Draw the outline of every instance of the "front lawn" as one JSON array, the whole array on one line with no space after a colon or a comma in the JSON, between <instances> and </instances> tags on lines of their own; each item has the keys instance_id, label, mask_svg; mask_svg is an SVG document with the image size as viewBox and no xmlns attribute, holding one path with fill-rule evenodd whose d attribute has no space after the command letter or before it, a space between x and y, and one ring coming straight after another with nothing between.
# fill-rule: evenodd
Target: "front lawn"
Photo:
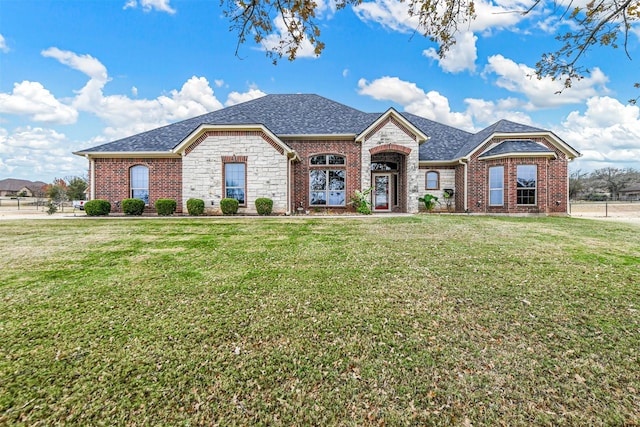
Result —
<instances>
[{"instance_id":1,"label":"front lawn","mask_svg":"<svg viewBox=\"0 0 640 427\"><path fill-rule=\"evenodd\" d=\"M0 425L354 425L638 425L640 415L640 226L563 218L509 218L421 215L401 218L259 218L93 219L0 222Z\"/></svg>"}]
</instances>

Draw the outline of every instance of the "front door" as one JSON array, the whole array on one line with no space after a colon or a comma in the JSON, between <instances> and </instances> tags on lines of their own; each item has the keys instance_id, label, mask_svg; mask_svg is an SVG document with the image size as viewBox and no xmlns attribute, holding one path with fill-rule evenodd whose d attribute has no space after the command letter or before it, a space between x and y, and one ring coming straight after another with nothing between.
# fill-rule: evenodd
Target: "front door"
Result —
<instances>
[{"instance_id":1,"label":"front door","mask_svg":"<svg viewBox=\"0 0 640 427\"><path fill-rule=\"evenodd\" d=\"M373 197L373 210L379 212L389 212L391 209L391 174L374 174L373 177L374 186Z\"/></svg>"}]
</instances>

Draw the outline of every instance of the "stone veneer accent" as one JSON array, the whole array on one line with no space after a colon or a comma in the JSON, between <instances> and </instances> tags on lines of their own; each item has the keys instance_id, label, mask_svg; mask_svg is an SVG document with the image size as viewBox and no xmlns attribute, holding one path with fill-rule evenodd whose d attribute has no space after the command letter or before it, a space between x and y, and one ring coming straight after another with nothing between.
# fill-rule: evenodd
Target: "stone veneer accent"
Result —
<instances>
[{"instance_id":1,"label":"stone veneer accent","mask_svg":"<svg viewBox=\"0 0 640 427\"><path fill-rule=\"evenodd\" d=\"M376 128L376 132L367 135L368 138L362 142L361 167L361 171L362 181L361 188L366 189L371 187L371 153L390 152L398 152L405 155L406 187L406 204L400 203L406 207L406 211L412 213L418 212L419 206L418 197L423 196L424 183L420 183L420 176L424 177L418 169L419 155L419 146L413 135L408 133L406 128L398 124L397 119L385 121L383 126ZM388 146L387 150L376 148L381 146Z\"/></svg>"},{"instance_id":2,"label":"stone veneer accent","mask_svg":"<svg viewBox=\"0 0 640 427\"><path fill-rule=\"evenodd\" d=\"M232 158L236 156L246 160L246 207L239 208L239 213L256 213L255 200L262 197L271 198L273 202L273 214L288 212L287 193L289 162L282 148L265 139L265 133L258 131L208 131L205 138L199 139L187 149L182 159L184 184L182 190L182 203L186 211L186 201L190 198L198 198L204 200L206 210L211 213L220 213L220 201L223 197L223 157Z\"/></svg>"},{"instance_id":3,"label":"stone veneer accent","mask_svg":"<svg viewBox=\"0 0 640 427\"><path fill-rule=\"evenodd\" d=\"M419 174L421 181L420 191L424 194L430 194L438 197L440 204L434 209L437 211L447 211L447 208L443 194L444 189L454 189L454 198L452 201L451 211L457 211L456 202L457 197L463 197L463 195L457 193L463 193L464 186L458 187L456 184L456 166L440 166L436 167L420 166L419 170ZM439 175L439 185L438 189L426 189L426 174L429 172L437 172ZM422 202L419 207L422 209L423 206Z\"/></svg>"}]
</instances>

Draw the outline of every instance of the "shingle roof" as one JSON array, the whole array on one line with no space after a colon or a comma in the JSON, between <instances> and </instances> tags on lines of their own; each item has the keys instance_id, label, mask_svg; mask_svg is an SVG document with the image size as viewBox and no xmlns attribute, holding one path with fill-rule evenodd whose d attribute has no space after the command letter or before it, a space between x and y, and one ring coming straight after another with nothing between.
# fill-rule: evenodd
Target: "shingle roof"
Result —
<instances>
[{"instance_id":1,"label":"shingle roof","mask_svg":"<svg viewBox=\"0 0 640 427\"><path fill-rule=\"evenodd\" d=\"M464 146L461 147L454 157L455 158L459 158L464 157L470 153L493 134L498 133L507 134L512 133L512 134L535 133L546 132L542 129L517 123L503 119L478 132L471 137Z\"/></svg>"},{"instance_id":2,"label":"shingle roof","mask_svg":"<svg viewBox=\"0 0 640 427\"><path fill-rule=\"evenodd\" d=\"M403 117L409 121L429 137L427 141L420 146L419 157L420 161L445 161L454 159L456 154L460 149L469 139L473 137L471 133L458 129L409 113L401 113Z\"/></svg>"},{"instance_id":3,"label":"shingle roof","mask_svg":"<svg viewBox=\"0 0 640 427\"><path fill-rule=\"evenodd\" d=\"M532 140L527 140L515 139L513 140L505 140L481 155L479 158L487 157L506 154L525 153L544 153L553 154L554 151L543 145Z\"/></svg>"},{"instance_id":4,"label":"shingle roof","mask_svg":"<svg viewBox=\"0 0 640 427\"><path fill-rule=\"evenodd\" d=\"M80 151L76 154L120 152L169 152L200 126L205 125L263 125L277 136L290 135L359 135L380 117L384 113L366 113L345 105L317 95L309 94L273 94L249 101L98 146ZM499 121L475 134L458 129L409 113L401 113L404 118L430 138L420 146L419 157L421 161L450 161L466 156L494 133L520 133L545 132L541 129L504 120Z\"/></svg>"},{"instance_id":5,"label":"shingle roof","mask_svg":"<svg viewBox=\"0 0 640 427\"><path fill-rule=\"evenodd\" d=\"M124 151L135 152L158 151L170 151L201 125L263 125L276 135L301 135L358 134L375 120L370 113L366 113L317 95L268 95L257 99L229 107L109 143L78 152L115 152Z\"/></svg>"}]
</instances>

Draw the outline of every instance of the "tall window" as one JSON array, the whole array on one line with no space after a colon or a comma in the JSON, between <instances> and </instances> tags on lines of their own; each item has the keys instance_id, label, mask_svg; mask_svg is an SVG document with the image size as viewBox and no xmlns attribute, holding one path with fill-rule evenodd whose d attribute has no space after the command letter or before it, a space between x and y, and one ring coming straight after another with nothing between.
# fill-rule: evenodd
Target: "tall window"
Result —
<instances>
[{"instance_id":1,"label":"tall window","mask_svg":"<svg viewBox=\"0 0 640 427\"><path fill-rule=\"evenodd\" d=\"M343 168L346 163L344 155L314 155L310 159L309 186L310 204L316 206L346 206L346 170Z\"/></svg>"},{"instance_id":2,"label":"tall window","mask_svg":"<svg viewBox=\"0 0 640 427\"><path fill-rule=\"evenodd\" d=\"M517 165L517 205L536 205L537 179L537 165Z\"/></svg>"},{"instance_id":3,"label":"tall window","mask_svg":"<svg viewBox=\"0 0 640 427\"><path fill-rule=\"evenodd\" d=\"M502 206L504 203L504 166L497 166L495 167L489 167L489 206Z\"/></svg>"},{"instance_id":4,"label":"tall window","mask_svg":"<svg viewBox=\"0 0 640 427\"><path fill-rule=\"evenodd\" d=\"M144 201L147 205L149 202L149 171L148 167L142 165L138 165L130 168L130 197L140 199Z\"/></svg>"},{"instance_id":5,"label":"tall window","mask_svg":"<svg viewBox=\"0 0 640 427\"><path fill-rule=\"evenodd\" d=\"M435 190L439 189L439 173L434 171L430 171L426 173L426 184L425 188L429 190Z\"/></svg>"},{"instance_id":6,"label":"tall window","mask_svg":"<svg viewBox=\"0 0 640 427\"><path fill-rule=\"evenodd\" d=\"M224 174L225 189L224 193L226 198L232 198L238 200L239 205L243 206L246 205L245 195L246 191L245 183L246 183L246 163L224 163Z\"/></svg>"}]
</instances>

